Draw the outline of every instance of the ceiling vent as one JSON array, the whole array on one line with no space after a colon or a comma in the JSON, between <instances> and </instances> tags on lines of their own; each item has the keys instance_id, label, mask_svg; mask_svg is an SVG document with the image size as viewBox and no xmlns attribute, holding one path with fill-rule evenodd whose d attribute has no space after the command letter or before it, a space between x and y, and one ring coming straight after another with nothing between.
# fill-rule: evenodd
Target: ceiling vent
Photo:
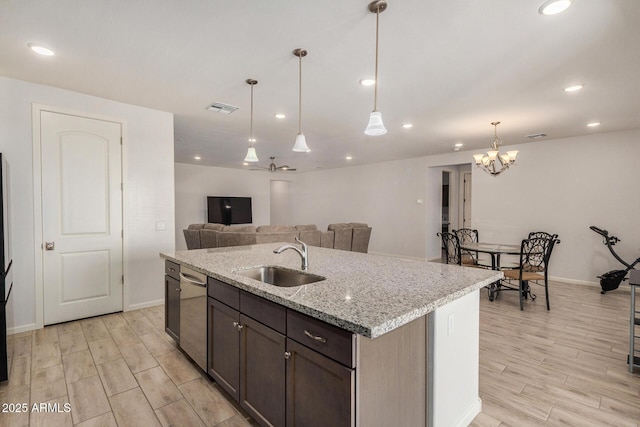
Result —
<instances>
[{"instance_id":1,"label":"ceiling vent","mask_svg":"<svg viewBox=\"0 0 640 427\"><path fill-rule=\"evenodd\" d=\"M225 104L220 102L215 102L209 106L208 105L207 110L221 113L226 114L230 114L239 109L240 108L229 104Z\"/></svg>"},{"instance_id":2,"label":"ceiling vent","mask_svg":"<svg viewBox=\"0 0 640 427\"><path fill-rule=\"evenodd\" d=\"M548 135L544 133L539 133L537 134L531 134L526 136L526 138L532 139L536 139L545 137Z\"/></svg>"}]
</instances>

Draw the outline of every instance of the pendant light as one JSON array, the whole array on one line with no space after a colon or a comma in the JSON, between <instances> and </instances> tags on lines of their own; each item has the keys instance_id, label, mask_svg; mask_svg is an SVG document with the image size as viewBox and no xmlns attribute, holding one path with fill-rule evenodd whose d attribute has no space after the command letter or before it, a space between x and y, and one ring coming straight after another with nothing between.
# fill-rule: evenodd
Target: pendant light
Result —
<instances>
[{"instance_id":1,"label":"pendant light","mask_svg":"<svg viewBox=\"0 0 640 427\"><path fill-rule=\"evenodd\" d=\"M371 113L368 125L364 132L367 135L376 136L386 134L387 131L383 123L381 113L377 109L377 99L378 77L378 54L379 24L379 14L387 9L387 3L383 0L375 0L368 5L369 12L376 13L376 31L375 64L375 70L374 103L374 107Z\"/></svg>"},{"instance_id":2,"label":"pendant light","mask_svg":"<svg viewBox=\"0 0 640 427\"><path fill-rule=\"evenodd\" d=\"M294 146L291 151L298 152L309 152L311 151L306 142L306 139L301 129L302 103L302 57L306 56L308 52L304 49L298 48L293 51L293 54L299 58L299 124L298 122L299 127Z\"/></svg>"},{"instance_id":3,"label":"pendant light","mask_svg":"<svg viewBox=\"0 0 640 427\"><path fill-rule=\"evenodd\" d=\"M250 117L250 135L248 140L250 144L248 149L247 154L244 160L246 162L258 162L259 160L257 156L256 151L253 144L256 141L253 135L253 88L259 81L252 79L247 79L246 83L250 85L251 89Z\"/></svg>"}]
</instances>

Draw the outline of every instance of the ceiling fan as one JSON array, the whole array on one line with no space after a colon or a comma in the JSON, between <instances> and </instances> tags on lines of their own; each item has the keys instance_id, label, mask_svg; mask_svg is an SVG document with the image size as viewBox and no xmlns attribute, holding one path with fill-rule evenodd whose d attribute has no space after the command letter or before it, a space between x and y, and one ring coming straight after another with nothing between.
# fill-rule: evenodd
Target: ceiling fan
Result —
<instances>
[{"instance_id":1,"label":"ceiling fan","mask_svg":"<svg viewBox=\"0 0 640 427\"><path fill-rule=\"evenodd\" d=\"M268 167L265 167L256 165L258 169L249 169L252 170L266 170L270 172L283 171L294 171L298 170L296 168L292 168L287 165L276 166L275 162L274 164L275 157L271 156L273 157L270 157L271 162Z\"/></svg>"}]
</instances>

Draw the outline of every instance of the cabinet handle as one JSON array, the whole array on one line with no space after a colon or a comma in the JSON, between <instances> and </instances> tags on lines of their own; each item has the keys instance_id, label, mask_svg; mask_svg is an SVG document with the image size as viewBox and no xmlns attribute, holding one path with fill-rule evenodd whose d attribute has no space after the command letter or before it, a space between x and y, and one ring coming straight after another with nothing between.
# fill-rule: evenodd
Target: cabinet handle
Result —
<instances>
[{"instance_id":1,"label":"cabinet handle","mask_svg":"<svg viewBox=\"0 0 640 427\"><path fill-rule=\"evenodd\" d=\"M233 322L233 326L239 331L240 331L245 327L237 322Z\"/></svg>"},{"instance_id":2,"label":"cabinet handle","mask_svg":"<svg viewBox=\"0 0 640 427\"><path fill-rule=\"evenodd\" d=\"M321 336L318 336L314 335L309 331L305 329L304 332L305 335L310 338L314 340L322 343L326 343L327 339Z\"/></svg>"},{"instance_id":3,"label":"cabinet handle","mask_svg":"<svg viewBox=\"0 0 640 427\"><path fill-rule=\"evenodd\" d=\"M176 288L176 292L181 292L181 288Z\"/></svg>"},{"instance_id":4,"label":"cabinet handle","mask_svg":"<svg viewBox=\"0 0 640 427\"><path fill-rule=\"evenodd\" d=\"M291 355L291 352L286 351L284 354L284 357L286 360L290 359Z\"/></svg>"},{"instance_id":5,"label":"cabinet handle","mask_svg":"<svg viewBox=\"0 0 640 427\"><path fill-rule=\"evenodd\" d=\"M172 272L176 272L176 269L172 267L169 267L168 270Z\"/></svg>"}]
</instances>

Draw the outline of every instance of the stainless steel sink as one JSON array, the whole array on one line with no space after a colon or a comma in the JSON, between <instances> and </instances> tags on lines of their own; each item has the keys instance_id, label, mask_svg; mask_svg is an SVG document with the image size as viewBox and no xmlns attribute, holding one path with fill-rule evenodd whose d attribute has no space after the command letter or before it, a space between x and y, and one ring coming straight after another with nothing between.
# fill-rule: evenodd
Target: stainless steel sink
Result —
<instances>
[{"instance_id":1,"label":"stainless steel sink","mask_svg":"<svg viewBox=\"0 0 640 427\"><path fill-rule=\"evenodd\" d=\"M309 284L321 281L326 279L325 277L298 271L286 269L276 266L262 266L256 268L244 270L237 270L236 273L249 278L276 286L283 287L291 287Z\"/></svg>"}]
</instances>

